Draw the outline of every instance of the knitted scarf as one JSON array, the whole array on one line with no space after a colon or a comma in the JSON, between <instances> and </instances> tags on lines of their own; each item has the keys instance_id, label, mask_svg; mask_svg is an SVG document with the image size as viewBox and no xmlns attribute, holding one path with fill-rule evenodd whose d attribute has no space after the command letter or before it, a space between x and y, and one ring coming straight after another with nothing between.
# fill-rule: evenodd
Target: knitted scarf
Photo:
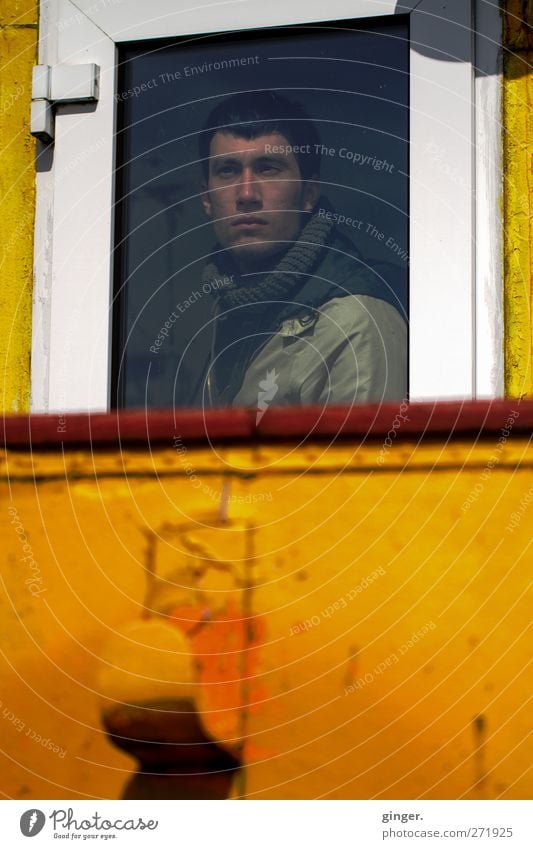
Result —
<instances>
[{"instance_id":1,"label":"knitted scarf","mask_svg":"<svg viewBox=\"0 0 533 849\"><path fill-rule=\"evenodd\" d=\"M257 272L241 276L236 273L229 273L233 262L223 252L219 268L213 261L205 267L202 278L205 288L209 287L219 295L222 307L227 310L234 307L263 304L274 301L287 301L293 291L300 287L304 278L308 277L318 266L323 258L334 227L333 223L315 213L303 228L298 239L282 257L275 269L267 273Z\"/></svg>"}]
</instances>

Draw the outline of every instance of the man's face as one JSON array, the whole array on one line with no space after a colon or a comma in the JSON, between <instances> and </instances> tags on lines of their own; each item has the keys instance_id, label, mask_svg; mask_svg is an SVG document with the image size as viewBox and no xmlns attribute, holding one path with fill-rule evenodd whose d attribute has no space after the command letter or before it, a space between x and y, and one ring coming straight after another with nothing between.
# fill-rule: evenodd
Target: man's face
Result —
<instances>
[{"instance_id":1,"label":"man's face","mask_svg":"<svg viewBox=\"0 0 533 849\"><path fill-rule=\"evenodd\" d=\"M221 246L230 250L238 265L244 270L259 266L276 254L290 248L292 242L298 238L302 225L302 212L311 212L318 198L320 188L316 182L302 181L298 163L287 139L279 133L266 134L250 140L236 136L227 131L219 131L212 138L210 148L209 176L202 199L205 212L212 221L217 239Z\"/></svg>"}]
</instances>

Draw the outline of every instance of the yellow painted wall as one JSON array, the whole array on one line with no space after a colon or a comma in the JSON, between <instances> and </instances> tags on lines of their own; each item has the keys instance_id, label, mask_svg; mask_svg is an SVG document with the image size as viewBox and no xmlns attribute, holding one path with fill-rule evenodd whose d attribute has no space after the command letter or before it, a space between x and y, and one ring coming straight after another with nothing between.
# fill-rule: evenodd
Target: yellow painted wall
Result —
<instances>
[{"instance_id":1,"label":"yellow painted wall","mask_svg":"<svg viewBox=\"0 0 533 849\"><path fill-rule=\"evenodd\" d=\"M504 33L504 169L504 193L505 343L506 394L509 398L530 397L533 393L533 118L533 36L530 31L533 20L533 0L507 0Z\"/></svg>"},{"instance_id":2,"label":"yellow painted wall","mask_svg":"<svg viewBox=\"0 0 533 849\"><path fill-rule=\"evenodd\" d=\"M208 732L232 749L244 738L245 773L232 792L252 798L527 798L532 790L526 775L529 759L525 741L529 726L526 630L532 609L525 596L529 582L533 449L524 437L507 440L426 445L402 444L378 458L381 447L270 446L94 453L8 454L2 465L2 572L0 690L1 791L16 798L116 798L132 770L133 760L113 747L102 731L100 711L123 701L132 705L153 698L193 698ZM219 505L224 492L228 520Z\"/></svg>"},{"instance_id":3,"label":"yellow painted wall","mask_svg":"<svg viewBox=\"0 0 533 849\"><path fill-rule=\"evenodd\" d=\"M0 217L0 403L2 412L23 412L29 410L31 333L31 318L35 168L35 144L29 132L29 123L31 96L31 72L37 56L37 2L33 0L3 0L0 4L0 194L3 213Z\"/></svg>"}]
</instances>

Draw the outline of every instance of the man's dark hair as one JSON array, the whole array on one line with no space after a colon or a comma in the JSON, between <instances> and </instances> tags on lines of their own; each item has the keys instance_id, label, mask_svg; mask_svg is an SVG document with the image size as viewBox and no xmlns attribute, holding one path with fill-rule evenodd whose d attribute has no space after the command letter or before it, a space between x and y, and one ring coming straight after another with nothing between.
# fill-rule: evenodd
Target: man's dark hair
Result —
<instances>
[{"instance_id":1,"label":"man's dark hair","mask_svg":"<svg viewBox=\"0 0 533 849\"><path fill-rule=\"evenodd\" d=\"M306 180L320 173L320 155L316 151L315 145L320 145L320 138L314 124L307 113L301 105L290 101L272 91L260 91L236 94L218 104L209 114L199 138L199 150L205 181L209 175L210 142L217 131L226 131L235 136L250 140L266 134L277 132L283 135L291 146L300 146L309 144L309 153L295 153L302 179Z\"/></svg>"}]
</instances>

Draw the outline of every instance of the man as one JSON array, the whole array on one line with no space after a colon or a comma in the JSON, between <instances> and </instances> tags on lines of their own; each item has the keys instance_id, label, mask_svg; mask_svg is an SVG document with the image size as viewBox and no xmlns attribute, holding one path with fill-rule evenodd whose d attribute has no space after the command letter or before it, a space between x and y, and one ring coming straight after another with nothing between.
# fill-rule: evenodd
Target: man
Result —
<instances>
[{"instance_id":1,"label":"man","mask_svg":"<svg viewBox=\"0 0 533 849\"><path fill-rule=\"evenodd\" d=\"M210 356L198 384L194 403L210 406L236 405L258 408L258 420L269 405L375 402L405 398L407 387L407 331L399 270L387 263L365 264L357 249L333 226L334 214L319 189L319 136L303 108L272 92L237 94L217 106L209 116L200 138L200 156L204 169L203 206L218 238L203 276L203 292L214 292L213 318L210 323Z\"/></svg>"}]
</instances>

